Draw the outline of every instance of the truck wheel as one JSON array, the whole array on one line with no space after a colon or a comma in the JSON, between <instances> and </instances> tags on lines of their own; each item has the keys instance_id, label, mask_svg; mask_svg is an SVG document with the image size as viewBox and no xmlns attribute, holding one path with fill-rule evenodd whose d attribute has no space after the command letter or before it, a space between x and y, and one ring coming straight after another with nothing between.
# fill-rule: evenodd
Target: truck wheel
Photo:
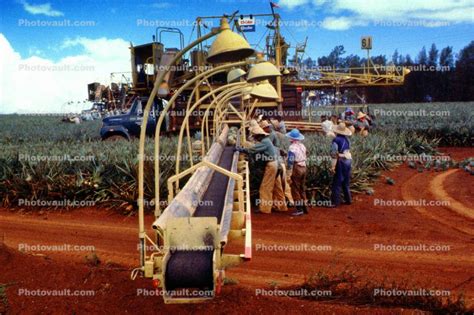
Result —
<instances>
[{"instance_id":1,"label":"truck wheel","mask_svg":"<svg viewBox=\"0 0 474 315\"><path fill-rule=\"evenodd\" d=\"M127 140L126 138L120 135L114 135L110 136L106 138L105 137L105 141L111 142L122 141Z\"/></svg>"}]
</instances>

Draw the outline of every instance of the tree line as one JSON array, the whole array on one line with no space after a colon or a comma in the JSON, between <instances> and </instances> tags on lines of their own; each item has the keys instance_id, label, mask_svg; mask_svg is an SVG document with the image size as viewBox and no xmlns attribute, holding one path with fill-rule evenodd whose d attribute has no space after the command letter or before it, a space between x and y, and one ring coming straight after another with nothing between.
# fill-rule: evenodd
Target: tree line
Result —
<instances>
[{"instance_id":1,"label":"tree line","mask_svg":"<svg viewBox=\"0 0 474 315\"><path fill-rule=\"evenodd\" d=\"M384 55L371 56L372 63L378 66L385 66L394 65L398 67L406 67L411 70L402 86L382 87L371 87L359 88L357 92L365 95L367 102L413 102L436 101L442 102L453 101L474 101L474 41L472 41L455 55L452 46L443 47L440 51L433 42L428 51L424 46L414 60L409 54L403 55L396 50L390 58ZM303 60L301 66L308 68L315 68L324 69L329 67L338 70L342 70L351 67L362 67L367 64L367 59L353 54L345 56L344 46L338 45L327 55L314 60L309 57Z\"/></svg>"}]
</instances>

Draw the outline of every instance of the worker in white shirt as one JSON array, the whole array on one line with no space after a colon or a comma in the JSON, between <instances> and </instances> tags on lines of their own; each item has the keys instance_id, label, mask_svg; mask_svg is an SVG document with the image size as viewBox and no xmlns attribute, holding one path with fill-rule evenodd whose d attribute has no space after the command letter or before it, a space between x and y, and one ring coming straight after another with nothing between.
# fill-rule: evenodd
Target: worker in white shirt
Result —
<instances>
[{"instance_id":1,"label":"worker in white shirt","mask_svg":"<svg viewBox=\"0 0 474 315\"><path fill-rule=\"evenodd\" d=\"M324 133L327 137L335 137L335 135L333 131L333 127L334 125L332 121L325 115L322 115L321 118L321 126Z\"/></svg>"}]
</instances>

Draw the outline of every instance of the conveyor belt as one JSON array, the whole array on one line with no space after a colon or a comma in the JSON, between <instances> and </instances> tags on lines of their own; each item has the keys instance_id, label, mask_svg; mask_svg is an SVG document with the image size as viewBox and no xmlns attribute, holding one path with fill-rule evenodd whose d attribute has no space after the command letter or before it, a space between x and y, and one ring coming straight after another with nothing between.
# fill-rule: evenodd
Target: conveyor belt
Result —
<instances>
[{"instance_id":1,"label":"conveyor belt","mask_svg":"<svg viewBox=\"0 0 474 315\"><path fill-rule=\"evenodd\" d=\"M212 263L213 255L213 251L175 251L171 256L168 262L166 272L166 278L167 290L173 290L181 288L191 288L212 290L213 284L213 268Z\"/></svg>"},{"instance_id":2,"label":"conveyor belt","mask_svg":"<svg viewBox=\"0 0 474 315\"><path fill-rule=\"evenodd\" d=\"M168 290L174 290L180 288L189 288L208 289L213 287L213 269L212 260L214 251L187 251L181 250L172 252L166 268L166 281ZM194 217L216 217L220 223L223 213L225 203L229 177L216 171L212 176L211 181L203 197L202 201L195 210ZM233 161L233 146L226 146L223 151L218 165L227 170L231 169Z\"/></svg>"},{"instance_id":3,"label":"conveyor belt","mask_svg":"<svg viewBox=\"0 0 474 315\"><path fill-rule=\"evenodd\" d=\"M208 188L203 197L201 204L196 209L194 213L194 217L216 217L220 223L222 216L225 200L226 191L229 179L229 177L219 172L214 172ZM227 146L222 153L218 166L230 171L232 164L233 150L233 146Z\"/></svg>"}]
</instances>

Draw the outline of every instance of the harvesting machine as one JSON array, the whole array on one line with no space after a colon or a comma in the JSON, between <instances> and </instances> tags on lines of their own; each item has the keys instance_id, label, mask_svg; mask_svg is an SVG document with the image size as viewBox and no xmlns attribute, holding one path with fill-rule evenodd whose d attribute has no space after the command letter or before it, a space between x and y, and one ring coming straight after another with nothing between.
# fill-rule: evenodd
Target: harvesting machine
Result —
<instances>
[{"instance_id":1,"label":"harvesting machine","mask_svg":"<svg viewBox=\"0 0 474 315\"><path fill-rule=\"evenodd\" d=\"M280 16L274 13L246 15L235 13L229 16L198 17L196 21L197 38L184 48L183 33L176 29L158 28L152 42L148 44L131 47L132 61L132 86L127 104L143 98L139 150L139 221L140 265L132 274L132 279L139 275L152 279L156 287L161 289L166 303L204 302L219 293L224 281L225 269L252 259L250 195L248 161L233 147L247 144L247 128L257 109L276 109L284 113L301 111L301 94L303 90L321 87L384 85L402 84L406 73L394 71L387 73L374 72L369 66L340 72L334 71L320 72L311 80L300 80L296 69L287 63L289 46L280 32ZM154 200L154 222L147 232L144 221L144 185L145 145L150 121L153 125L155 193ZM166 121L168 131L178 132L175 175L167 179L160 179L160 135ZM241 19L270 18L265 52L257 53L246 40ZM179 36L180 49L165 49L160 40L167 31ZM160 206L160 188L163 184L168 186L168 203L163 212ZM305 45L297 45L294 59L297 64ZM181 160L185 156L191 167L182 170ZM220 20L220 27L209 28L209 21ZM196 144L193 134L199 130L201 137ZM210 47L204 46L205 41L215 38ZM187 53L191 59L184 59ZM168 102L158 102L164 98ZM291 116L297 120L302 117Z\"/></svg>"}]
</instances>

